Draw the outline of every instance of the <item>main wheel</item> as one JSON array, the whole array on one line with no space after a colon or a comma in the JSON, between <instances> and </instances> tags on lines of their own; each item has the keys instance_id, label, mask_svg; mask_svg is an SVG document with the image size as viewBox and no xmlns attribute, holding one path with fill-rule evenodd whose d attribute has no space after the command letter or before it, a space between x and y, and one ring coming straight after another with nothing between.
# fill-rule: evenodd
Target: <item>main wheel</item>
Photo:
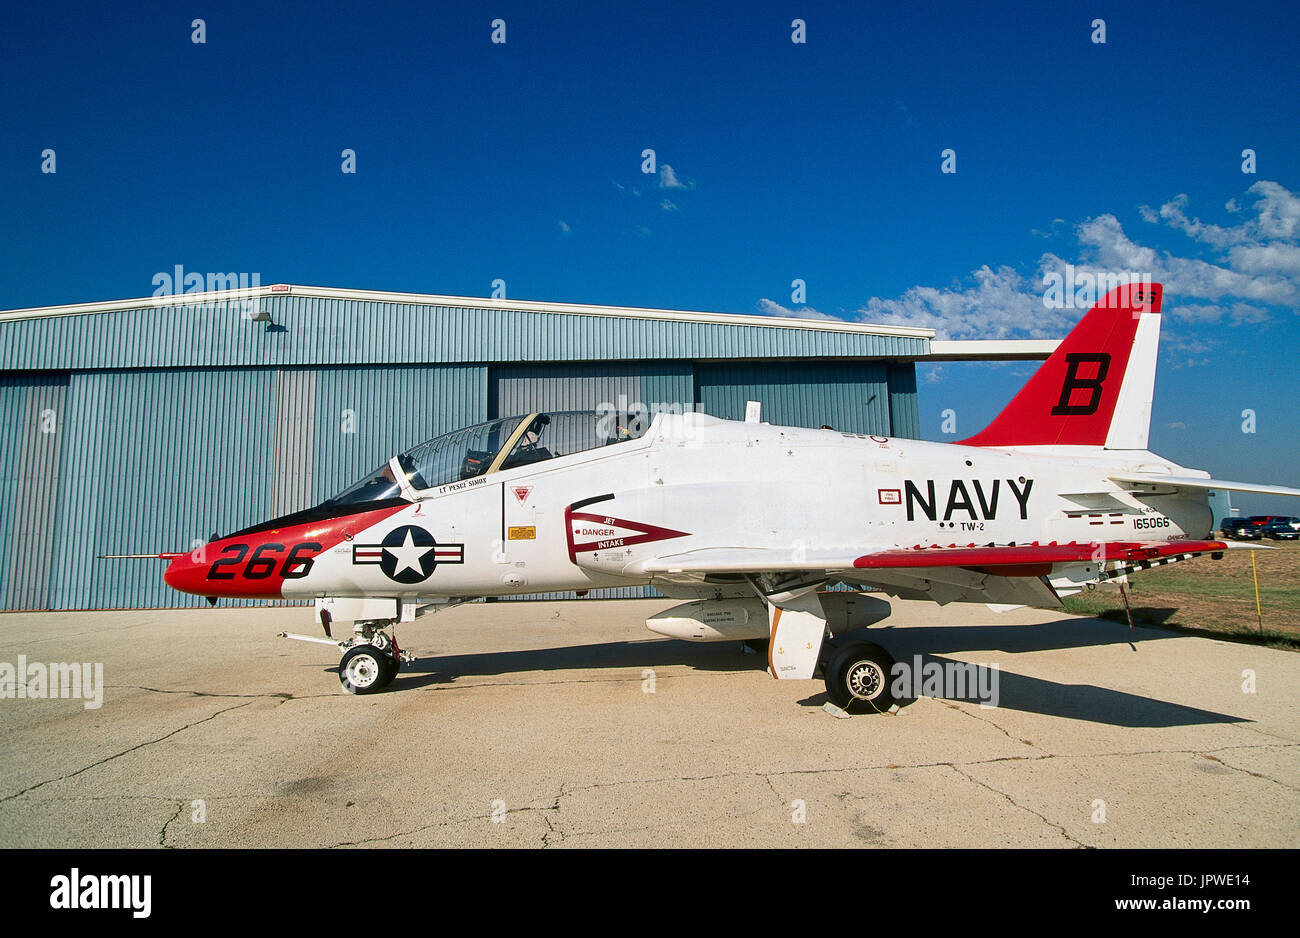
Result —
<instances>
[{"instance_id":1,"label":"main wheel","mask_svg":"<svg viewBox=\"0 0 1300 938\"><path fill-rule=\"evenodd\" d=\"M354 694L367 694L375 692L388 684L396 673L396 668L388 654L367 643L350 648L342 657L339 668L340 681L344 690Z\"/></svg>"},{"instance_id":2,"label":"main wheel","mask_svg":"<svg viewBox=\"0 0 1300 938\"><path fill-rule=\"evenodd\" d=\"M386 667L386 672L381 680L380 687L387 687L393 680L399 671L401 666L400 660L394 658L388 652L384 652L383 656Z\"/></svg>"},{"instance_id":3,"label":"main wheel","mask_svg":"<svg viewBox=\"0 0 1300 938\"><path fill-rule=\"evenodd\" d=\"M833 655L825 672L825 683L830 700L845 711L870 713L887 711L896 702L890 691L891 673L894 659L884 648L871 643L855 642L841 648Z\"/></svg>"}]
</instances>

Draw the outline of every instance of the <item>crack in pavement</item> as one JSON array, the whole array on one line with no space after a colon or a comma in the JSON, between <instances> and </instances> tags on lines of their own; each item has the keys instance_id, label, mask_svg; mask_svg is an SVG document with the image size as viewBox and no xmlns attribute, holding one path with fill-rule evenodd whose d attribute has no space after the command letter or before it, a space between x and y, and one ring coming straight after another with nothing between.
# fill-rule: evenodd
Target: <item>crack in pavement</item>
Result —
<instances>
[{"instance_id":1,"label":"crack in pavement","mask_svg":"<svg viewBox=\"0 0 1300 938\"><path fill-rule=\"evenodd\" d=\"M1292 736L1282 736L1254 725L1236 723L1232 725L1240 729L1256 733L1274 739L1283 741L1290 744L1300 743L1300 741Z\"/></svg>"},{"instance_id":2,"label":"crack in pavement","mask_svg":"<svg viewBox=\"0 0 1300 938\"><path fill-rule=\"evenodd\" d=\"M964 772L954 764L950 764L950 768L961 776L1002 797L1013 806L1037 817L1046 824L1058 830L1064 838L1079 847L1087 849L1093 848L1071 836L1062 825L1055 823L1036 811L1015 801L1010 795Z\"/></svg>"},{"instance_id":3,"label":"crack in pavement","mask_svg":"<svg viewBox=\"0 0 1300 938\"><path fill-rule=\"evenodd\" d=\"M959 705L955 702L940 698L936 698L947 707L987 724L1003 733L1007 738L1044 751L1041 747L1029 740L1013 736L1004 728L991 719L982 717Z\"/></svg>"},{"instance_id":4,"label":"crack in pavement","mask_svg":"<svg viewBox=\"0 0 1300 938\"><path fill-rule=\"evenodd\" d=\"M47 779L11 795L0 797L0 805L16 799L48 784L72 778L115 759L163 741L186 730L211 720L223 714L253 704L254 700L249 701L219 710L202 719L188 723L158 738L146 741L92 763L80 769L52 779Z\"/></svg>"},{"instance_id":5,"label":"crack in pavement","mask_svg":"<svg viewBox=\"0 0 1300 938\"><path fill-rule=\"evenodd\" d=\"M1202 757L1231 769L1253 777L1272 782L1290 791L1300 791L1300 789L1285 783L1279 780L1255 771L1246 769L1233 765L1206 752L1198 752ZM1276 747L1261 747L1264 748L1278 748ZM1221 749L1215 751L1225 751Z\"/></svg>"},{"instance_id":6,"label":"crack in pavement","mask_svg":"<svg viewBox=\"0 0 1300 938\"><path fill-rule=\"evenodd\" d=\"M560 838L560 842L563 842L565 838L564 832L554 825L552 825L550 817L545 813L541 814L550 829L542 838L542 844L544 848L552 846L549 839L551 833L558 833ZM558 825L561 806L561 801L565 795L565 782L561 780L559 790L550 809L554 811L556 815L556 822Z\"/></svg>"},{"instance_id":7,"label":"crack in pavement","mask_svg":"<svg viewBox=\"0 0 1300 938\"><path fill-rule=\"evenodd\" d=\"M105 685L106 688L132 688L160 694L182 694L197 697L230 698L241 699L278 698L285 700L295 699L293 694L285 692L269 692L254 694L234 694L203 691L188 689L164 689L151 687L143 685ZM332 695L319 695L323 696L334 696Z\"/></svg>"},{"instance_id":8,"label":"crack in pavement","mask_svg":"<svg viewBox=\"0 0 1300 938\"><path fill-rule=\"evenodd\" d=\"M478 820L493 820L496 811L485 814L449 819L420 826L388 835L352 841L335 843L325 849L331 849L390 841L405 836L409 836L427 830L469 823ZM542 807L531 805L506 810L506 815L537 811L544 812L553 810L558 811L559 796L558 794L553 805ZM543 812L542 817L550 827L550 821ZM545 835L543 835L543 845L545 845Z\"/></svg>"},{"instance_id":9,"label":"crack in pavement","mask_svg":"<svg viewBox=\"0 0 1300 938\"><path fill-rule=\"evenodd\" d=\"M163 825L159 832L158 845L168 849L178 849L166 843L167 828L173 822L178 819L184 810L185 806L185 801L177 801L177 811Z\"/></svg>"}]
</instances>

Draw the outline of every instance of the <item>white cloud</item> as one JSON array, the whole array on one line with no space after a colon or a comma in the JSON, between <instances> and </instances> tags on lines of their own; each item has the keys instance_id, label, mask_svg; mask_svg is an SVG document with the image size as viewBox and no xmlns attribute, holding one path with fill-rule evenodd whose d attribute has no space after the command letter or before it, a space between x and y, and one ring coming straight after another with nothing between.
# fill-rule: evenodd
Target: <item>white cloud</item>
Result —
<instances>
[{"instance_id":1,"label":"white cloud","mask_svg":"<svg viewBox=\"0 0 1300 938\"><path fill-rule=\"evenodd\" d=\"M1226 228L1216 225L1204 224L1198 219L1189 219L1184 210L1190 200L1185 194L1181 194L1160 207L1158 211L1142 205L1140 211L1145 221L1153 224L1163 222L1167 225L1181 231L1192 238L1219 247L1223 247L1238 242L1247 236L1239 226Z\"/></svg>"},{"instance_id":2,"label":"white cloud","mask_svg":"<svg viewBox=\"0 0 1300 938\"><path fill-rule=\"evenodd\" d=\"M693 181L685 182L679 179L675 171L671 165L665 163L660 165L658 176L658 184L660 188L667 189L692 189L696 186Z\"/></svg>"},{"instance_id":3,"label":"white cloud","mask_svg":"<svg viewBox=\"0 0 1300 938\"><path fill-rule=\"evenodd\" d=\"M1228 306L1216 304L1181 304L1170 308L1165 311L1169 318L1200 323L1217 322L1225 318L1229 319L1235 326L1245 323L1257 323L1267 321L1270 317L1269 310L1239 302Z\"/></svg>"},{"instance_id":4,"label":"white cloud","mask_svg":"<svg viewBox=\"0 0 1300 938\"><path fill-rule=\"evenodd\" d=\"M566 234L571 232L571 227L563 220L559 220L557 224L558 229L562 232Z\"/></svg>"},{"instance_id":5,"label":"white cloud","mask_svg":"<svg viewBox=\"0 0 1300 938\"><path fill-rule=\"evenodd\" d=\"M1139 210L1145 221L1178 230L1194 241L1196 253L1209 255L1211 260L1155 249L1129 237L1117 217L1108 213L1084 220L1074 230L1078 250L1068 259L1051 252L1041 254L1033 277L1008 266L982 266L962 282L945 287L914 286L896 298L872 297L855 312L859 320L879 324L934 328L938 338L1058 338L1065 335L1086 311L1073 308L1049 308L1043 303L1046 274L1065 274L1067 265L1074 268L1075 283L1082 273L1114 275L1126 272L1146 276L1164 285L1169 321L1195 324L1225 322L1235 325L1264 323L1274 314L1268 307L1286 307L1300 313L1300 197L1273 181L1258 181L1247 190L1254 203L1244 208L1231 201L1226 208L1243 218L1238 225L1211 225L1186 215L1190 199L1181 194L1157 209L1142 205ZM1166 331L1166 341L1190 357L1209 349ZM800 315L765 299L759 305L774 315ZM1182 367L1209 363L1207 358L1186 357Z\"/></svg>"},{"instance_id":6,"label":"white cloud","mask_svg":"<svg viewBox=\"0 0 1300 938\"><path fill-rule=\"evenodd\" d=\"M1293 305L1300 301L1300 246L1259 242L1273 232L1294 231L1300 224L1300 201L1275 183L1259 182L1248 191L1264 193L1255 206L1260 215L1232 228L1204 225L1197 220L1189 221L1181 210L1187 199L1183 195L1162 207L1158 217L1195 240L1218 247L1226 256L1218 263L1154 251L1131 240L1113 215L1105 214L1080 224L1077 232L1086 259L1104 268L1130 270L1150 274L1154 281L1163 283L1167 293L1178 296L1218 301L1228 296L1274 305Z\"/></svg>"},{"instance_id":7,"label":"white cloud","mask_svg":"<svg viewBox=\"0 0 1300 938\"><path fill-rule=\"evenodd\" d=\"M1286 239L1296 239L1300 234L1300 197L1274 182L1262 180L1251 187L1250 192L1259 194L1260 198L1255 205L1260 213L1258 230L1266 237Z\"/></svg>"},{"instance_id":8,"label":"white cloud","mask_svg":"<svg viewBox=\"0 0 1300 938\"><path fill-rule=\"evenodd\" d=\"M1017 335L1044 338L1062 336L1078 317L1077 311L1044 309L1040 285L1007 266L995 271L986 265L973 273L974 286L939 288L915 286L896 299L872 298L857 311L862 320L877 324L934 328L938 338L1004 338Z\"/></svg>"},{"instance_id":9,"label":"white cloud","mask_svg":"<svg viewBox=\"0 0 1300 938\"><path fill-rule=\"evenodd\" d=\"M786 307L767 298L763 298L758 301L757 307L763 315L778 317L820 320L833 320L844 321L842 317L838 317L807 306Z\"/></svg>"},{"instance_id":10,"label":"white cloud","mask_svg":"<svg viewBox=\"0 0 1300 938\"><path fill-rule=\"evenodd\" d=\"M1052 220L1049 230L1032 229L1031 232L1034 236L1046 239L1056 237L1060 232L1065 223L1064 219L1060 218L1056 218Z\"/></svg>"},{"instance_id":11,"label":"white cloud","mask_svg":"<svg viewBox=\"0 0 1300 938\"><path fill-rule=\"evenodd\" d=\"M1203 355L1220 346L1220 340L1212 335L1208 336L1200 336L1188 335L1183 329L1181 324L1167 323L1161 333L1161 347L1175 353L1186 355Z\"/></svg>"},{"instance_id":12,"label":"white cloud","mask_svg":"<svg viewBox=\"0 0 1300 938\"><path fill-rule=\"evenodd\" d=\"M1274 181L1262 180L1249 187L1248 193L1257 197L1254 203L1255 217L1233 226L1224 226L1202 223L1199 218L1188 218L1185 210L1190 200L1185 194L1178 195L1155 211L1146 206L1141 207L1143 218L1149 222L1161 221L1198 241L1221 249L1242 245L1252 248L1266 247L1269 241L1294 241L1300 238L1300 197ZM1243 210L1235 198L1224 205L1228 212L1239 215Z\"/></svg>"},{"instance_id":13,"label":"white cloud","mask_svg":"<svg viewBox=\"0 0 1300 938\"><path fill-rule=\"evenodd\" d=\"M664 211L671 212L679 211L679 207L669 199L664 199L660 202L660 206Z\"/></svg>"},{"instance_id":14,"label":"white cloud","mask_svg":"<svg viewBox=\"0 0 1300 938\"><path fill-rule=\"evenodd\" d=\"M1289 277L1300 277L1300 245L1272 243L1235 246L1229 253L1229 260L1233 267L1247 273L1280 273Z\"/></svg>"}]
</instances>

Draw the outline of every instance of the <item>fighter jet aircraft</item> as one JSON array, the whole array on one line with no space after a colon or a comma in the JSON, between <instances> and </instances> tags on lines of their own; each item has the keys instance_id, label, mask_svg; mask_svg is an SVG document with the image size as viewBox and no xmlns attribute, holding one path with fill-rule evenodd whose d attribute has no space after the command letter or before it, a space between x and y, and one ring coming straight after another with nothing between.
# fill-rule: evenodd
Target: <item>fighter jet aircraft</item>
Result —
<instances>
[{"instance_id":1,"label":"fighter jet aircraft","mask_svg":"<svg viewBox=\"0 0 1300 938\"><path fill-rule=\"evenodd\" d=\"M394 625L480 597L646 585L687 602L647 620L654 632L690 641L766 640L769 673L777 680L823 677L830 700L844 708L882 710L890 704L891 655L858 631L888 616L890 603L868 592L825 589L843 583L907 599L1059 607L1061 597L1146 567L1224 551L1229 545L1211 538L1210 489L1300 496L1300 489L1218 480L1147 451L1160 324L1161 284L1139 283L1116 287L1094 306L989 427L961 443L937 443L663 412L641 422L602 412L535 413L499 419L446 434L396 456L347 490L313 508L221 536L195 552L169 554L164 580L177 590L212 598L310 599L327 637L289 636L339 645L341 684L350 693L367 694L387 686L408 656L396 644ZM327 636L336 620L355 623L351 638L336 642Z\"/></svg>"}]
</instances>

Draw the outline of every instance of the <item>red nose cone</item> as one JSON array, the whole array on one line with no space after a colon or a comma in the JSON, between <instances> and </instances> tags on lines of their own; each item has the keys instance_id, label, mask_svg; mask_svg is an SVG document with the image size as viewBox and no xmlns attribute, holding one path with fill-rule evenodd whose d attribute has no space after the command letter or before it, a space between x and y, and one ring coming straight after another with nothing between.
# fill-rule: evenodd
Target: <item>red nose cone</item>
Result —
<instances>
[{"instance_id":1,"label":"red nose cone","mask_svg":"<svg viewBox=\"0 0 1300 938\"><path fill-rule=\"evenodd\" d=\"M238 536L211 542L194 551L175 556L164 573L164 582L178 591L206 597L220 597L266 599L280 599L284 580L279 569L284 559L285 545L262 540L267 536L261 534L250 537Z\"/></svg>"},{"instance_id":2,"label":"red nose cone","mask_svg":"<svg viewBox=\"0 0 1300 938\"><path fill-rule=\"evenodd\" d=\"M199 595L212 595L211 585L206 583L205 576L209 565L196 564L192 559L193 555L186 552L173 558L163 574L164 580L170 587L179 591Z\"/></svg>"}]
</instances>

